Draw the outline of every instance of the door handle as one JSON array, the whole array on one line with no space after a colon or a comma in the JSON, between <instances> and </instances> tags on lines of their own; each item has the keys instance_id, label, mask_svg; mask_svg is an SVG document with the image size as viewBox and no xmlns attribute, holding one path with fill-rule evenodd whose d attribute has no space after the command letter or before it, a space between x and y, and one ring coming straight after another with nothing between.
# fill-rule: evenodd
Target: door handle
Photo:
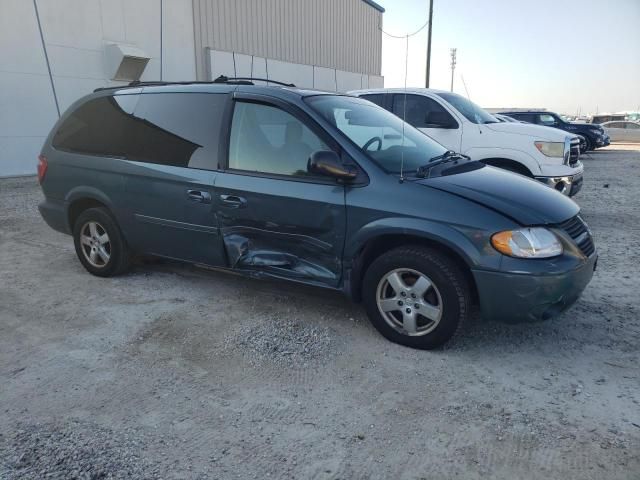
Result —
<instances>
[{"instance_id":1,"label":"door handle","mask_svg":"<svg viewBox=\"0 0 640 480\"><path fill-rule=\"evenodd\" d=\"M223 204L231 208L243 208L247 205L247 200L243 197L238 196L234 195L220 194L220 198Z\"/></svg>"},{"instance_id":2,"label":"door handle","mask_svg":"<svg viewBox=\"0 0 640 480\"><path fill-rule=\"evenodd\" d=\"M211 196L209 192L196 190L187 190L188 199L195 202L206 203L211 203Z\"/></svg>"}]
</instances>

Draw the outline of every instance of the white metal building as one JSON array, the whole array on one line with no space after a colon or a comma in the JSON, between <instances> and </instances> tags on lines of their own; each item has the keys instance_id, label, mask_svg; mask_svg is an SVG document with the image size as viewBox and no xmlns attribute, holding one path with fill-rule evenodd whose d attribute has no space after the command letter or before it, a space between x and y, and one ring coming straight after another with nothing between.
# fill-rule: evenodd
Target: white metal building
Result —
<instances>
[{"instance_id":1,"label":"white metal building","mask_svg":"<svg viewBox=\"0 0 640 480\"><path fill-rule=\"evenodd\" d=\"M0 177L35 173L36 158L44 140L54 122L75 100L99 87L126 84L132 80L211 80L220 75L261 77L294 83L298 86L340 91L383 86L381 71L381 30L383 9L370 0L0 0Z\"/></svg>"}]
</instances>

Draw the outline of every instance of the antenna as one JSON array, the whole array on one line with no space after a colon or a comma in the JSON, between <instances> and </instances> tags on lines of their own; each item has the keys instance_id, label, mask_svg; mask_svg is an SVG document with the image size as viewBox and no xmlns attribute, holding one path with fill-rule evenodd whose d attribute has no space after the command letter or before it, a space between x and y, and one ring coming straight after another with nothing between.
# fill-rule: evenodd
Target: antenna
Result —
<instances>
[{"instance_id":1,"label":"antenna","mask_svg":"<svg viewBox=\"0 0 640 480\"><path fill-rule=\"evenodd\" d=\"M468 99L471 100L464 78L463 74L461 74L461 77L466 94Z\"/></svg>"},{"instance_id":2,"label":"antenna","mask_svg":"<svg viewBox=\"0 0 640 480\"><path fill-rule=\"evenodd\" d=\"M405 57L405 68L403 113L402 138L402 142L401 146L404 147L405 139L405 133L406 105L407 87L408 65L408 58L409 38L418 34L428 25L430 26L431 20L431 15L430 18L417 30L412 33L406 34L402 36L394 35L383 30L381 24L381 20L377 28L384 34L392 38L400 39L404 37L406 42ZM400 183L404 181L403 173L404 157L404 148L401 148Z\"/></svg>"},{"instance_id":3,"label":"antenna","mask_svg":"<svg viewBox=\"0 0 640 480\"><path fill-rule=\"evenodd\" d=\"M452 48L450 49L451 61L451 86L450 91L453 92L454 77L454 73L456 65L456 58L457 48Z\"/></svg>"},{"instance_id":4,"label":"antenna","mask_svg":"<svg viewBox=\"0 0 640 480\"><path fill-rule=\"evenodd\" d=\"M406 37L405 62L405 73L404 84L403 107L402 139L401 148L401 154L400 177L401 184L404 180L403 172L404 158L405 131L406 113L407 84L408 55L409 41L409 34Z\"/></svg>"},{"instance_id":5,"label":"antenna","mask_svg":"<svg viewBox=\"0 0 640 480\"><path fill-rule=\"evenodd\" d=\"M464 78L463 74L461 74L461 77L462 81L466 94L468 100L471 101L471 100ZM482 129L480 123L478 123L478 125L479 133L482 134Z\"/></svg>"}]
</instances>

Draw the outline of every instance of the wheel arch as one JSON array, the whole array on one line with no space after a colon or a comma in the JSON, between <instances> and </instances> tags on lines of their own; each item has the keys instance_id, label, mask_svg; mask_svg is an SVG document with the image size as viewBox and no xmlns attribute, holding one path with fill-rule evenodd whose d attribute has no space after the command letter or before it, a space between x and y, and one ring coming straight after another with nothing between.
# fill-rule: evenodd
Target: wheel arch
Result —
<instances>
[{"instance_id":1,"label":"wheel arch","mask_svg":"<svg viewBox=\"0 0 640 480\"><path fill-rule=\"evenodd\" d=\"M354 253L350 268L345 274L345 288L352 299L358 302L362 299L362 282L367 268L374 260L392 249L403 246L416 245L434 249L448 256L462 271L471 289L473 298L477 300L477 289L471 269L474 262L468 253L443 238L433 235L426 235L415 232L385 232L371 237L364 241Z\"/></svg>"},{"instance_id":2,"label":"wheel arch","mask_svg":"<svg viewBox=\"0 0 640 480\"><path fill-rule=\"evenodd\" d=\"M529 177L534 179L534 174L528 166L519 161L507 158L497 157L491 157L478 160L487 165L496 167L515 172Z\"/></svg>"},{"instance_id":3,"label":"wheel arch","mask_svg":"<svg viewBox=\"0 0 640 480\"><path fill-rule=\"evenodd\" d=\"M105 194L95 188L87 187L80 187L70 191L65 200L67 205L66 216L70 231L73 231L75 221L82 212L90 208L95 208L104 207L112 213L112 203Z\"/></svg>"}]
</instances>

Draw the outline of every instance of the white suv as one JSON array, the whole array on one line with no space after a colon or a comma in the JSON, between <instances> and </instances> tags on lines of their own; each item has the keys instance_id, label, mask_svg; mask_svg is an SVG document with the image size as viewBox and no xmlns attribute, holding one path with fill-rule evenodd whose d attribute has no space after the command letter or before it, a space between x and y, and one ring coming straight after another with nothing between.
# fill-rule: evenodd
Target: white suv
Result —
<instances>
[{"instance_id":1,"label":"white suv","mask_svg":"<svg viewBox=\"0 0 640 480\"><path fill-rule=\"evenodd\" d=\"M502 168L537 179L566 195L574 196L582 187L583 166L579 159L579 139L559 129L523 123L508 123L500 122L487 112L464 97L450 92L420 88L405 89L373 89L353 91L349 93L366 99L394 113L450 150L462 153L486 164Z\"/></svg>"}]
</instances>

